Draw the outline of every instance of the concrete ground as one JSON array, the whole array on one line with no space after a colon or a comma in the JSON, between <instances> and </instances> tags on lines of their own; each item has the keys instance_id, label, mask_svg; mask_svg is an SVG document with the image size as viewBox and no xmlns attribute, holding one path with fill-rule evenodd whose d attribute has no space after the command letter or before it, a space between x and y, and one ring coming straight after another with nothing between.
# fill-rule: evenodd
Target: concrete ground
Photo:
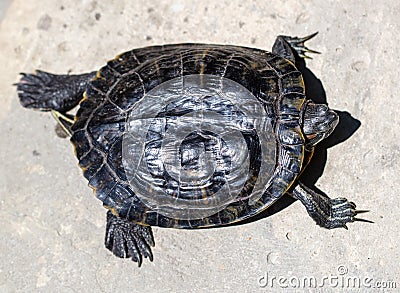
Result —
<instances>
[{"instance_id":1,"label":"concrete ground","mask_svg":"<svg viewBox=\"0 0 400 293\"><path fill-rule=\"evenodd\" d=\"M399 23L400 7L396 1L243 1L239 0L219 1L35 1L13 0L0 26L1 69L0 90L0 228L0 292L278 292L284 287L297 292L398 292L400 287L399 242L400 139L399 58ZM37 68L59 73L70 72L77 73L98 68L115 55L129 49L148 45L183 42L209 42L250 46L270 50L276 35L286 34L303 36L316 31L320 34L307 45L323 53L306 62L307 66L321 80L329 106L342 112L351 121L361 121L361 127L348 130L351 135L327 149L322 173L315 185L332 197L344 196L357 203L358 208L371 211L360 216L376 223L357 222L348 225L348 229L325 230L315 225L298 201L270 217L239 226L197 231L189 231L155 228L154 262L145 261L140 269L129 260L118 259L104 248L105 211L99 201L95 199L80 171L70 143L56 136L54 130L55 123L49 114L25 110L19 104L13 83L18 81L18 72L30 72Z\"/></svg>"},{"instance_id":2,"label":"concrete ground","mask_svg":"<svg viewBox=\"0 0 400 293\"><path fill-rule=\"evenodd\" d=\"M8 0L0 0L0 23L6 13L8 7L10 2L12 1Z\"/></svg>"}]
</instances>

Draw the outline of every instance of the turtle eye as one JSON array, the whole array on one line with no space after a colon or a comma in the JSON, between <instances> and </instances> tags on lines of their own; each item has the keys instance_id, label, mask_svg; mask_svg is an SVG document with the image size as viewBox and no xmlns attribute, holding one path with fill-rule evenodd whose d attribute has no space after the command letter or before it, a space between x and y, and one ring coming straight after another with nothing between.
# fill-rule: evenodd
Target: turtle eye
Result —
<instances>
[{"instance_id":1,"label":"turtle eye","mask_svg":"<svg viewBox=\"0 0 400 293\"><path fill-rule=\"evenodd\" d=\"M323 104L318 104L316 110L316 111L320 113L324 113L328 111L329 109L327 105Z\"/></svg>"}]
</instances>

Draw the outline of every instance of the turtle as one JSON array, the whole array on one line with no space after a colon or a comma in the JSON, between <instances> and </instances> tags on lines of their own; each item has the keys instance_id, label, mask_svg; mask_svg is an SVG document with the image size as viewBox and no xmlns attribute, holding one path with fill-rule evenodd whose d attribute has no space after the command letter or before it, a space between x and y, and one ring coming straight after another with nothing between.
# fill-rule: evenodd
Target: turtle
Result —
<instances>
[{"instance_id":1,"label":"turtle","mask_svg":"<svg viewBox=\"0 0 400 293\"><path fill-rule=\"evenodd\" d=\"M300 177L312 157L315 146L332 133L339 121L339 115L325 104L318 104L306 97L304 80L296 64L308 57L307 53L319 53L306 47L305 42L314 37L316 33L305 37L277 36L271 52L243 46L192 43L172 44L137 48L118 55L99 70L81 74L55 74L40 70L30 74L24 72L16 85L20 103L26 108L50 112L70 137L80 167L95 195L107 210L105 245L118 258L130 258L140 266L144 258L153 261L152 248L155 244L151 227L192 229L220 227L250 219L271 207L283 195L288 194L301 202L310 216L319 226L329 229L344 227L357 219L356 205L345 198L330 198L323 193L306 186ZM75 116L69 112L78 106Z\"/></svg>"}]
</instances>

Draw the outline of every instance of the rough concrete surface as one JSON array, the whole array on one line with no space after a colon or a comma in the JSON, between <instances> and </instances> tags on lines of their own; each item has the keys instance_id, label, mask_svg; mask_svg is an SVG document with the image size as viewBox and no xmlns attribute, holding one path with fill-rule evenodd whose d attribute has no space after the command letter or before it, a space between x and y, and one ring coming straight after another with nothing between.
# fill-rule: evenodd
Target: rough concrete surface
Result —
<instances>
[{"instance_id":1,"label":"rough concrete surface","mask_svg":"<svg viewBox=\"0 0 400 293\"><path fill-rule=\"evenodd\" d=\"M10 2L10 0L0 0L0 23L3 18L7 10L8 6Z\"/></svg>"},{"instance_id":2,"label":"rough concrete surface","mask_svg":"<svg viewBox=\"0 0 400 293\"><path fill-rule=\"evenodd\" d=\"M400 5L395 1L239 1L67 1L31 1L13 0L0 27L1 100L0 115L0 226L0 292L255 292L279 292L284 286L293 291L330 292L378 292L382 286L398 286L384 291L397 292L400 286L399 220L400 156L399 41ZM307 45L323 53L306 62L308 67L321 81L331 108L349 113L362 124L347 139L328 148L325 166L316 186L332 197L345 196L370 212L359 216L376 223L356 222L348 225L348 229L325 230L316 226L300 203L296 202L270 217L244 225L216 229L189 231L155 228L154 262L145 261L140 269L129 260L118 259L104 248L105 212L99 200L95 199L80 171L70 143L56 136L54 130L55 122L49 114L25 110L19 104L13 83L18 81L18 72L30 72L37 68L57 73L71 72L76 73L99 68L115 55L131 48L155 44L186 42L205 42L244 45L269 50L277 34L306 35L316 31L320 34ZM315 278L317 285L301 285L306 277ZM352 288L353 279L361 281L360 288ZM345 285L350 277L350 286Z\"/></svg>"}]
</instances>

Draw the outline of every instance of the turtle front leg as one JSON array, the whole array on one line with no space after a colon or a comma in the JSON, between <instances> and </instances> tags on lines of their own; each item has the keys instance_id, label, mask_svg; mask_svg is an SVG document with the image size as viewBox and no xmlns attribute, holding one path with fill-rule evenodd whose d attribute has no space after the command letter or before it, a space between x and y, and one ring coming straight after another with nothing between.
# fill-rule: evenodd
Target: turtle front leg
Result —
<instances>
[{"instance_id":1,"label":"turtle front leg","mask_svg":"<svg viewBox=\"0 0 400 293\"><path fill-rule=\"evenodd\" d=\"M356 221L355 217L357 214L356 206L353 202L349 202L346 198L339 198L331 199L322 194L315 192L300 182L291 193L292 196L300 200L313 220L320 226L329 229L338 228L343 227L347 229L346 223L352 222Z\"/></svg>"},{"instance_id":2,"label":"turtle front leg","mask_svg":"<svg viewBox=\"0 0 400 293\"><path fill-rule=\"evenodd\" d=\"M317 32L308 36L300 38L299 37L281 36L283 35L277 37L273 46L272 51L273 53L278 55L282 57L295 63L296 59L296 55L301 58L312 58L306 55L307 52L311 53L315 53L319 54L319 52L310 49L305 46L304 43L312 38L317 35Z\"/></svg>"},{"instance_id":3,"label":"turtle front leg","mask_svg":"<svg viewBox=\"0 0 400 293\"><path fill-rule=\"evenodd\" d=\"M141 266L143 257L153 261L153 256L150 247L154 247L154 240L150 226L143 226L117 217L109 211L107 213L107 220L105 240L105 246L116 256L120 258L132 258L133 261L138 263L139 268Z\"/></svg>"},{"instance_id":4,"label":"turtle front leg","mask_svg":"<svg viewBox=\"0 0 400 293\"><path fill-rule=\"evenodd\" d=\"M65 113L78 105L90 80L95 77L96 72L77 75L58 75L38 70L33 74L21 73L22 77L18 83L16 83L19 99L23 107L36 109L46 111L54 110L61 113Z\"/></svg>"}]
</instances>

